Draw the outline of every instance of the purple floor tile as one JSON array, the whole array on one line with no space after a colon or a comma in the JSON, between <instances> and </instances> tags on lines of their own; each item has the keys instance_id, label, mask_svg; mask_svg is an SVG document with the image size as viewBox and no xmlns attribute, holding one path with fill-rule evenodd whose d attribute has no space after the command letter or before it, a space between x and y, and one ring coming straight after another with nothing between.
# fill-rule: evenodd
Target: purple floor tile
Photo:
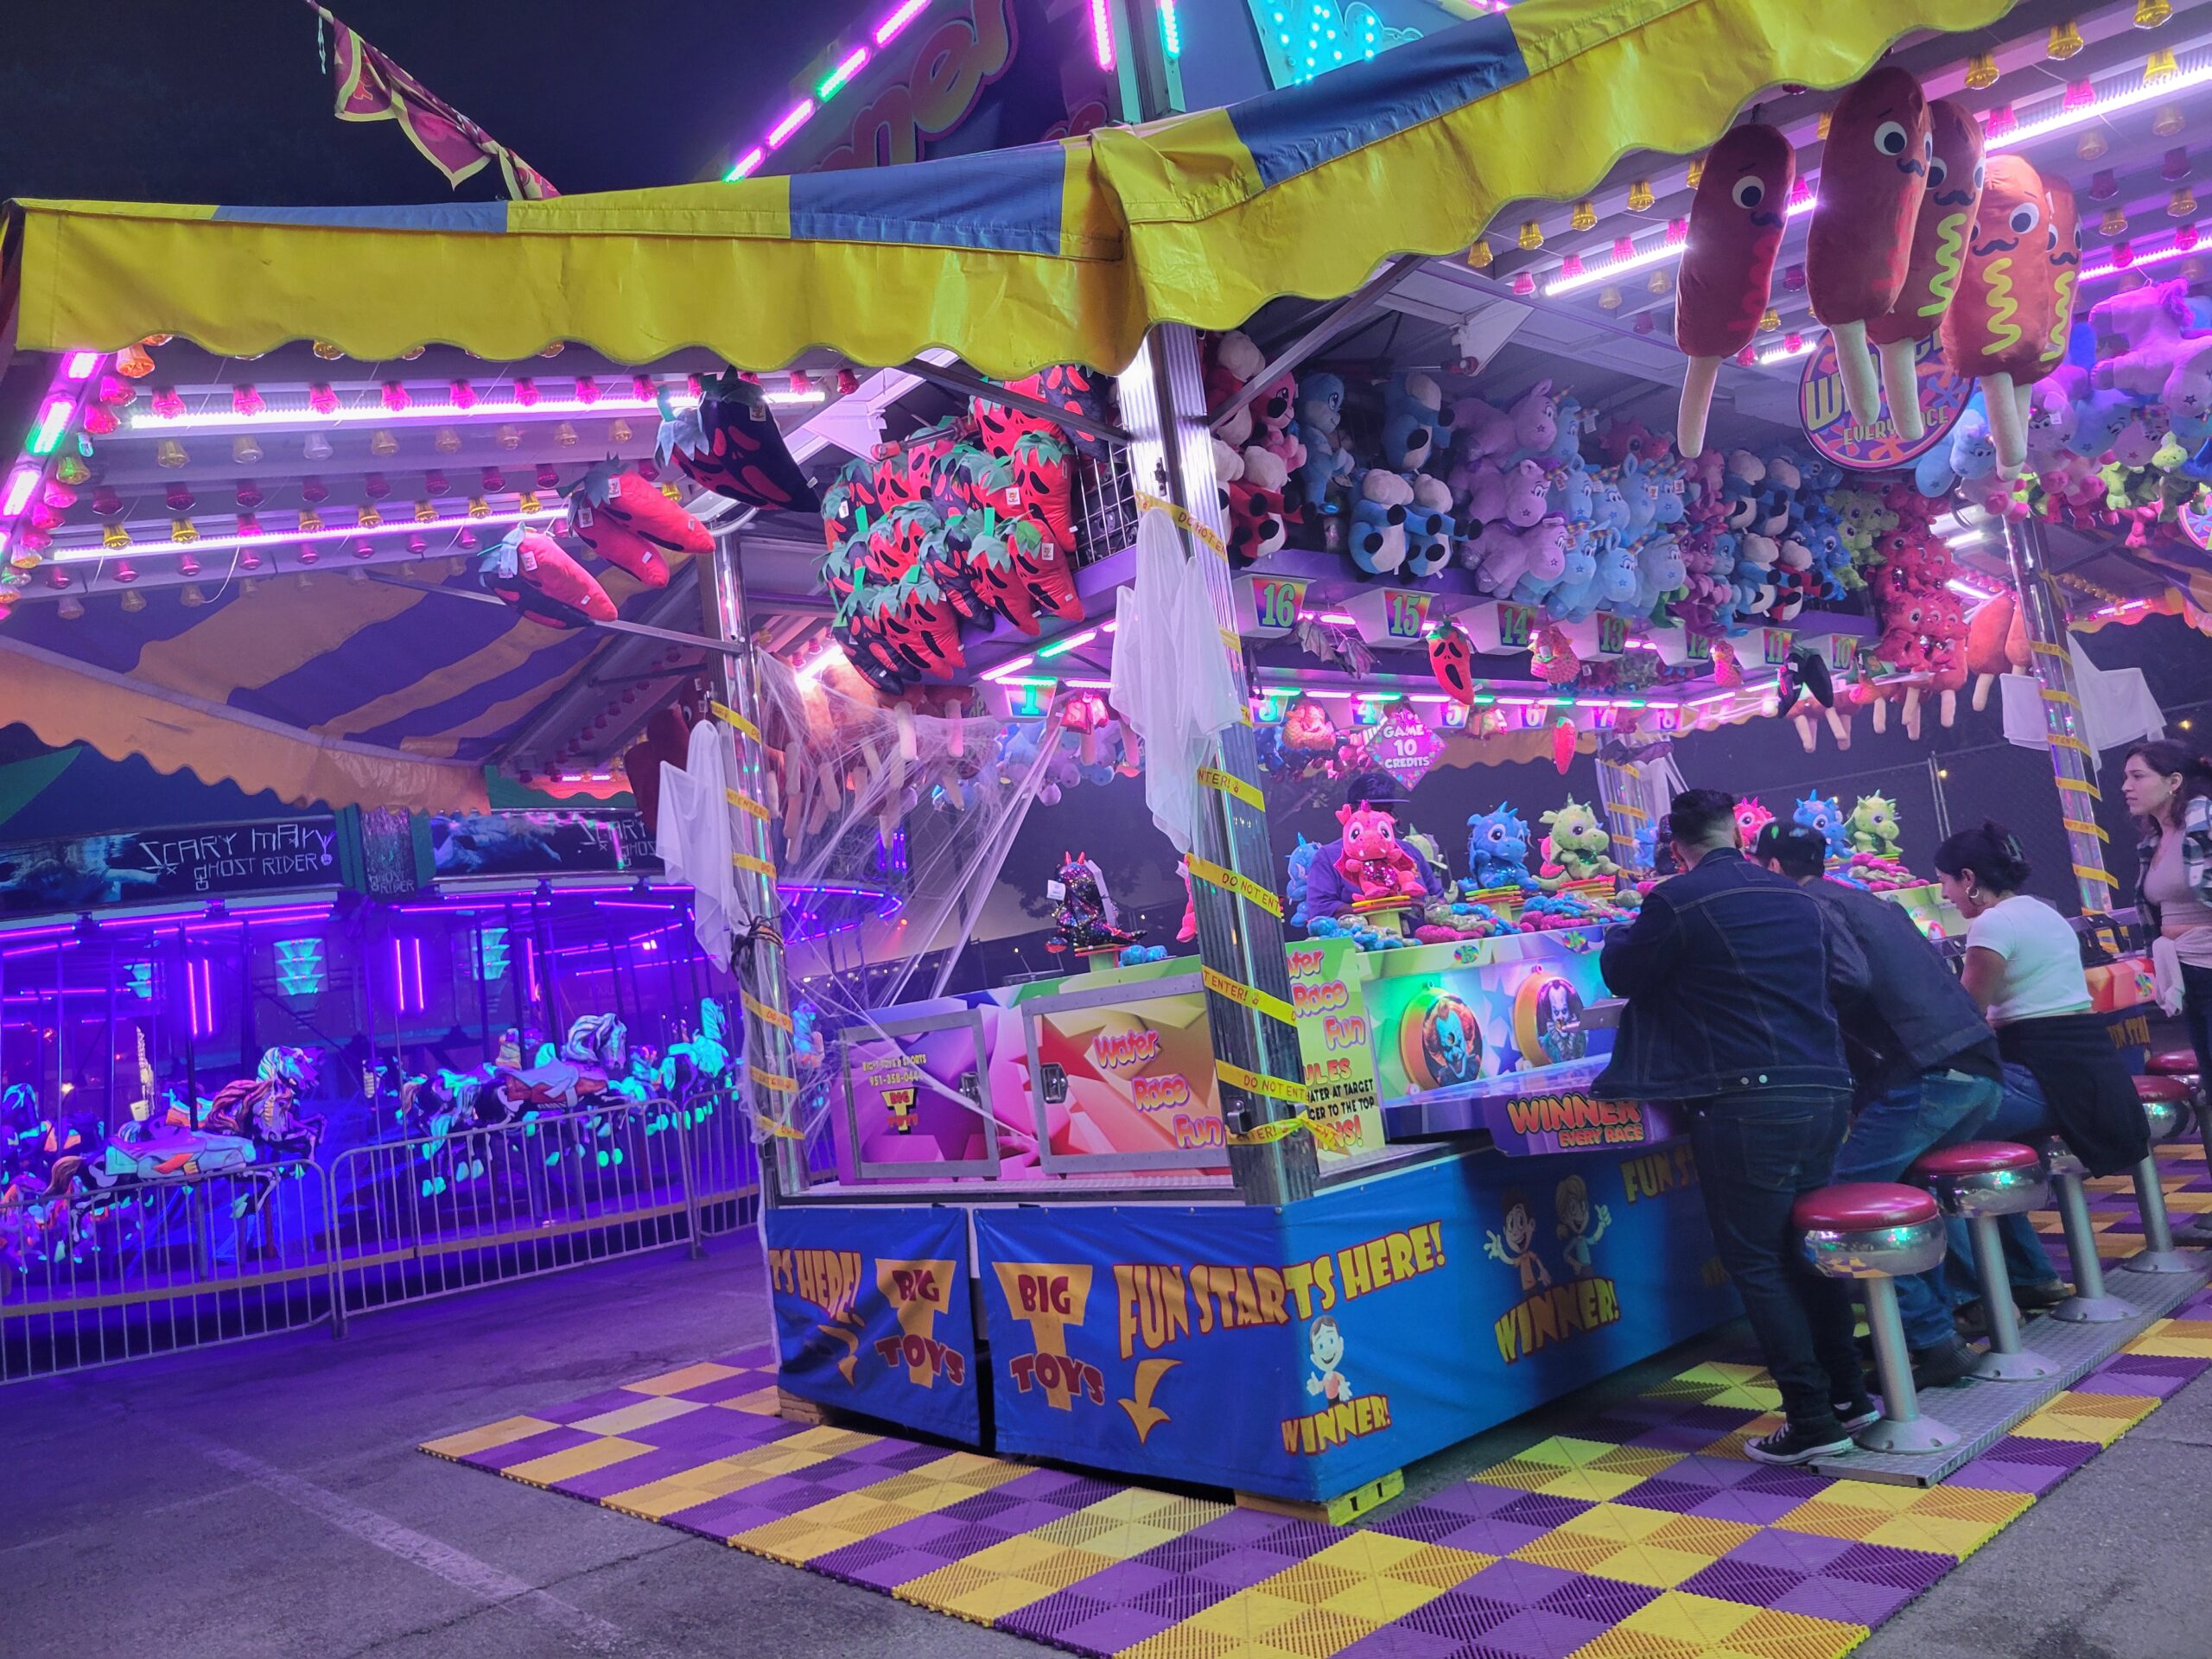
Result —
<instances>
[{"instance_id":1,"label":"purple floor tile","mask_svg":"<svg viewBox=\"0 0 2212 1659\"><path fill-rule=\"evenodd\" d=\"M1684 1592L1763 1607L1777 1606L1780 1597L1802 1582L1808 1573L1777 1566L1762 1565L1724 1556L1684 1581L1677 1587Z\"/></svg>"},{"instance_id":2,"label":"purple floor tile","mask_svg":"<svg viewBox=\"0 0 2212 1659\"><path fill-rule=\"evenodd\" d=\"M593 1502L699 1466L696 1454L687 1450L654 1450L555 1483L551 1490Z\"/></svg>"},{"instance_id":3,"label":"purple floor tile","mask_svg":"<svg viewBox=\"0 0 2212 1659\"><path fill-rule=\"evenodd\" d=\"M2212 1365L2212 1361L2195 1357L2123 1353L2113 1357L2099 1368L2100 1372L2120 1372L2141 1375L2171 1375L2190 1380Z\"/></svg>"},{"instance_id":4,"label":"purple floor tile","mask_svg":"<svg viewBox=\"0 0 2212 1659\"><path fill-rule=\"evenodd\" d=\"M1535 1526L1548 1530L1560 1527L1594 1506L1580 1499L1548 1494L1526 1493L1495 1511L1491 1518L1502 1522Z\"/></svg>"},{"instance_id":5,"label":"purple floor tile","mask_svg":"<svg viewBox=\"0 0 2212 1659\"><path fill-rule=\"evenodd\" d=\"M2188 1379L2177 1376L2121 1372L2109 1373L2099 1371L2073 1384L2073 1392L2164 1399L2185 1386Z\"/></svg>"},{"instance_id":6,"label":"purple floor tile","mask_svg":"<svg viewBox=\"0 0 2212 1659\"><path fill-rule=\"evenodd\" d=\"M1733 1432L1760 1415L1760 1412L1748 1409L1700 1405L1682 1414L1674 1421L1686 1427L1703 1427L1710 1428L1710 1439L1717 1439Z\"/></svg>"},{"instance_id":7,"label":"purple floor tile","mask_svg":"<svg viewBox=\"0 0 2212 1659\"><path fill-rule=\"evenodd\" d=\"M2001 1491L2039 1497L2062 1482L2072 1471L2066 1468L2014 1463L2011 1464L1977 1459L1947 1476L1943 1484L1964 1489Z\"/></svg>"},{"instance_id":8,"label":"purple floor tile","mask_svg":"<svg viewBox=\"0 0 2212 1659\"><path fill-rule=\"evenodd\" d=\"M714 1379L683 1390L676 1397L688 1401L711 1404L750 1395L773 1383L773 1376L747 1372L737 1376ZM782 1421L764 1416L763 1421Z\"/></svg>"},{"instance_id":9,"label":"purple floor tile","mask_svg":"<svg viewBox=\"0 0 2212 1659\"><path fill-rule=\"evenodd\" d=\"M1818 1495L1834 1484L1831 1479L1797 1468L1770 1465L1754 1465L1751 1473L1738 1484L1737 1490L1794 1497L1800 1501Z\"/></svg>"},{"instance_id":10,"label":"purple floor tile","mask_svg":"<svg viewBox=\"0 0 2212 1659\"><path fill-rule=\"evenodd\" d=\"M1169 1577L1154 1587L1126 1599L1119 1604L1143 1614L1179 1622L1221 1603L1236 1592L1195 1576Z\"/></svg>"},{"instance_id":11,"label":"purple floor tile","mask_svg":"<svg viewBox=\"0 0 2212 1659\"><path fill-rule=\"evenodd\" d=\"M1145 1613L1126 1608L1110 1608L1047 1635L1033 1624L1038 1605L997 1621L997 1628L1035 1633L1059 1647L1101 1659L1147 1639L1172 1627L1176 1621L1166 1616Z\"/></svg>"},{"instance_id":12,"label":"purple floor tile","mask_svg":"<svg viewBox=\"0 0 2212 1659\"><path fill-rule=\"evenodd\" d=\"M1626 1618L1662 1593L1656 1588L1593 1575L1581 1575L1543 1596L1535 1605L1543 1610L1598 1622L1608 1627Z\"/></svg>"},{"instance_id":13,"label":"purple floor tile","mask_svg":"<svg viewBox=\"0 0 2212 1659\"><path fill-rule=\"evenodd\" d=\"M1463 1581L1453 1592L1524 1605L1532 1605L1580 1575L1536 1563L1500 1560Z\"/></svg>"},{"instance_id":14,"label":"purple floor tile","mask_svg":"<svg viewBox=\"0 0 2212 1659\"><path fill-rule=\"evenodd\" d=\"M1385 1625L1339 1650L1334 1659L1459 1659L1467 1650L1465 1643L1452 1637L1396 1624Z\"/></svg>"},{"instance_id":15,"label":"purple floor tile","mask_svg":"<svg viewBox=\"0 0 2212 1659\"><path fill-rule=\"evenodd\" d=\"M1707 1426L1689 1423L1679 1420L1654 1426L1634 1438L1626 1444L1637 1450L1696 1452L1709 1445L1725 1431L1716 1431Z\"/></svg>"},{"instance_id":16,"label":"purple floor tile","mask_svg":"<svg viewBox=\"0 0 2212 1659\"><path fill-rule=\"evenodd\" d=\"M585 1431L563 1427L542 1432L470 1455L464 1461L472 1465L501 1471L539 1457L593 1443L605 1437Z\"/></svg>"},{"instance_id":17,"label":"purple floor tile","mask_svg":"<svg viewBox=\"0 0 2212 1659\"><path fill-rule=\"evenodd\" d=\"M1433 1541L1446 1548L1503 1557L1548 1535L1551 1527L1499 1521L1495 1517L1476 1517Z\"/></svg>"},{"instance_id":18,"label":"purple floor tile","mask_svg":"<svg viewBox=\"0 0 2212 1659\"><path fill-rule=\"evenodd\" d=\"M1731 1487L1740 1484L1762 1467L1748 1460L1699 1454L1683 1458L1662 1471L1665 1479L1687 1484L1699 1484L1712 1487Z\"/></svg>"},{"instance_id":19,"label":"purple floor tile","mask_svg":"<svg viewBox=\"0 0 2212 1659\"><path fill-rule=\"evenodd\" d=\"M1228 1538L1205 1535L1211 1528L1205 1526L1147 1549L1132 1559L1136 1564L1169 1573L1192 1573L1237 1553L1240 1545Z\"/></svg>"},{"instance_id":20,"label":"purple floor tile","mask_svg":"<svg viewBox=\"0 0 2212 1659\"><path fill-rule=\"evenodd\" d=\"M2036 1465L2072 1470L2097 1456L2101 1448L2094 1442L2048 1440L2008 1434L1983 1453L1979 1461Z\"/></svg>"},{"instance_id":21,"label":"purple floor tile","mask_svg":"<svg viewBox=\"0 0 2212 1659\"><path fill-rule=\"evenodd\" d=\"M1395 1623L1408 1629L1458 1641L1474 1641L1521 1613L1528 1604L1516 1600L1505 1600L1466 1592L1464 1586L1446 1592L1404 1615Z\"/></svg>"},{"instance_id":22,"label":"purple floor tile","mask_svg":"<svg viewBox=\"0 0 2212 1659\"><path fill-rule=\"evenodd\" d=\"M1214 1601L1233 1592L1225 1586L1209 1584L1191 1575L1135 1560L1113 1563L1080 1583L1082 1593L1103 1605L1125 1605L1166 1586L1189 1584L1202 1586Z\"/></svg>"},{"instance_id":23,"label":"purple floor tile","mask_svg":"<svg viewBox=\"0 0 2212 1659\"><path fill-rule=\"evenodd\" d=\"M1480 1655L1483 1659L1559 1659L1603 1634L1609 1626L1605 1624L1529 1607L1488 1631L1478 1642L1460 1649L1463 1656Z\"/></svg>"},{"instance_id":24,"label":"purple floor tile","mask_svg":"<svg viewBox=\"0 0 2212 1659\"><path fill-rule=\"evenodd\" d=\"M1751 1491L1740 1486L1717 1491L1686 1512L1700 1517L1764 1527L1770 1526L1802 1503L1804 1499L1790 1495Z\"/></svg>"},{"instance_id":25,"label":"purple floor tile","mask_svg":"<svg viewBox=\"0 0 2212 1659\"><path fill-rule=\"evenodd\" d=\"M1916 1591L1857 1581L1818 1578L1793 1586L1764 1605L1775 1610L1843 1623L1874 1626L1885 1621L1916 1596Z\"/></svg>"},{"instance_id":26,"label":"purple floor tile","mask_svg":"<svg viewBox=\"0 0 2212 1659\"><path fill-rule=\"evenodd\" d=\"M601 1391L548 1408L535 1410L529 1414L545 1421L567 1425L609 1411L645 1402L650 1396L625 1389L618 1388Z\"/></svg>"},{"instance_id":27,"label":"purple floor tile","mask_svg":"<svg viewBox=\"0 0 2212 1659\"><path fill-rule=\"evenodd\" d=\"M951 1559L921 1549L903 1548L883 1539L868 1539L833 1552L810 1564L815 1569L834 1578L886 1592L947 1565Z\"/></svg>"},{"instance_id":28,"label":"purple floor tile","mask_svg":"<svg viewBox=\"0 0 2212 1659\"><path fill-rule=\"evenodd\" d=\"M1372 1525L1375 1531L1421 1542L1437 1543L1484 1517L1463 1510L1425 1503L1418 1503Z\"/></svg>"},{"instance_id":29,"label":"purple floor tile","mask_svg":"<svg viewBox=\"0 0 2212 1659\"><path fill-rule=\"evenodd\" d=\"M1800 1576L1817 1573L1854 1547L1847 1541L1812 1534L1771 1529L1764 1529L1730 1550L1721 1560L1751 1566L1780 1568Z\"/></svg>"},{"instance_id":30,"label":"purple floor tile","mask_svg":"<svg viewBox=\"0 0 2212 1659\"><path fill-rule=\"evenodd\" d=\"M1908 1590L1916 1593L1930 1586L1955 1567L1955 1560L1948 1555L1862 1542L1852 1543L1822 1569L1822 1577L1866 1582Z\"/></svg>"},{"instance_id":31,"label":"purple floor tile","mask_svg":"<svg viewBox=\"0 0 2212 1659\"><path fill-rule=\"evenodd\" d=\"M1612 1501L1624 1505L1681 1513L1687 1512L1713 1497L1718 1489L1707 1484L1674 1481L1659 1476L1644 1481Z\"/></svg>"}]
</instances>

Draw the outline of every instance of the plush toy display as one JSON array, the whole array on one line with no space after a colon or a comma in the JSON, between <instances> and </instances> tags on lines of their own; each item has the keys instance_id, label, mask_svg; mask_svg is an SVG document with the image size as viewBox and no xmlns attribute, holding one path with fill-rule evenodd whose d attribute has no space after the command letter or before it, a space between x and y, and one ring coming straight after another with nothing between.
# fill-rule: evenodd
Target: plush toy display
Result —
<instances>
[{"instance_id":1,"label":"plush toy display","mask_svg":"<svg viewBox=\"0 0 2212 1659\"><path fill-rule=\"evenodd\" d=\"M1984 189L1970 236L1959 289L1942 321L1942 339L1946 359L1960 373L1979 376L1999 478L2018 477L2027 461L2024 389L2045 372L2043 354L2057 321L2053 271L2047 257L2051 228L2050 194L2036 169L2018 154L1993 156L1986 164Z\"/></svg>"},{"instance_id":2,"label":"plush toy display","mask_svg":"<svg viewBox=\"0 0 2212 1659\"><path fill-rule=\"evenodd\" d=\"M1046 948L1056 953L1111 949L1118 950L1141 939L1141 931L1125 930L1119 925L1118 913L1106 888L1103 871L1083 853L1067 853L1046 893L1053 901L1054 931Z\"/></svg>"},{"instance_id":3,"label":"plush toy display","mask_svg":"<svg viewBox=\"0 0 2212 1659\"><path fill-rule=\"evenodd\" d=\"M1548 855L1536 884L1548 891L1555 891L1569 883L1619 873L1621 868L1610 855L1611 837L1604 823L1592 808L1569 798L1561 807L1541 816L1541 821L1548 831L1545 842Z\"/></svg>"},{"instance_id":4,"label":"plush toy display","mask_svg":"<svg viewBox=\"0 0 2212 1659\"><path fill-rule=\"evenodd\" d=\"M1813 795L1797 802L1793 815L1793 823L1816 830L1825 839L1829 857L1835 860L1847 857L1852 849L1846 818L1836 798Z\"/></svg>"},{"instance_id":5,"label":"plush toy display","mask_svg":"<svg viewBox=\"0 0 2212 1659\"><path fill-rule=\"evenodd\" d=\"M1933 151L1926 97L1916 78L1896 64L1877 67L1841 94L1831 111L1806 248L1805 266L1812 315L1830 329L1847 408L1859 426L1871 427L1880 414L1880 382L1867 348L1867 325L1895 308L1904 285Z\"/></svg>"},{"instance_id":6,"label":"plush toy display","mask_svg":"<svg viewBox=\"0 0 2212 1659\"><path fill-rule=\"evenodd\" d=\"M1878 793L1859 796L1847 821L1847 834L1852 850L1895 859L1899 849L1896 802Z\"/></svg>"},{"instance_id":7,"label":"plush toy display","mask_svg":"<svg viewBox=\"0 0 2212 1659\"><path fill-rule=\"evenodd\" d=\"M1375 467L1363 474L1353 512L1348 550L1355 564L1367 575L1388 575L1397 572L1408 557L1408 510L1414 501L1414 487L1401 473Z\"/></svg>"},{"instance_id":8,"label":"plush toy display","mask_svg":"<svg viewBox=\"0 0 2212 1659\"><path fill-rule=\"evenodd\" d=\"M1344 387L1341 378L1332 373L1308 374L1302 381L1297 407L1296 430L1306 456L1297 470L1299 496L1308 514L1319 514L1334 510L1327 497L1332 486L1350 480L1356 466L1351 449L1340 435Z\"/></svg>"},{"instance_id":9,"label":"plush toy display","mask_svg":"<svg viewBox=\"0 0 2212 1659\"><path fill-rule=\"evenodd\" d=\"M1975 710L1986 709L1992 688L2005 673L2025 673L2032 664L2024 618L2013 592L2005 589L1979 606L1967 620L1965 667L1974 677L1971 701Z\"/></svg>"},{"instance_id":10,"label":"plush toy display","mask_svg":"<svg viewBox=\"0 0 2212 1659\"><path fill-rule=\"evenodd\" d=\"M574 630L593 621L612 621L618 616L617 607L597 580L546 534L518 525L480 557L479 583L533 621L557 629Z\"/></svg>"},{"instance_id":11,"label":"plush toy display","mask_svg":"<svg viewBox=\"0 0 2212 1659\"><path fill-rule=\"evenodd\" d=\"M1926 433L1916 363L1919 342L1937 332L1952 301L1962 268L1967 231L1972 227L1982 187L1984 138L1980 124L1970 111L1948 99L1936 99L1927 105L1933 153L1929 163L1926 188L1913 228L1904 280L1894 302L1884 315L1867 321L1866 338L1877 346L1883 389L1889 413L1901 436L1916 442Z\"/></svg>"},{"instance_id":12,"label":"plush toy display","mask_svg":"<svg viewBox=\"0 0 2212 1659\"><path fill-rule=\"evenodd\" d=\"M1751 344L1768 304L1774 263L1783 235L1787 204L1796 176L1795 149L1779 128L1754 123L1731 130L1708 151L1689 214L1686 242L1677 276L1676 342L1688 359L1679 414L1676 448L1686 459L1700 454L1707 420L1719 365Z\"/></svg>"},{"instance_id":13,"label":"plush toy display","mask_svg":"<svg viewBox=\"0 0 2212 1659\"><path fill-rule=\"evenodd\" d=\"M637 473L610 462L594 467L568 492L569 529L588 549L650 588L665 588L670 579L670 558L711 552L713 540L699 520Z\"/></svg>"},{"instance_id":14,"label":"plush toy display","mask_svg":"<svg viewBox=\"0 0 2212 1659\"><path fill-rule=\"evenodd\" d=\"M1337 817L1343 828L1342 850L1335 861L1336 869L1359 899L1419 896L1425 889L1414 859L1398 842L1395 821L1390 814L1363 801L1339 808Z\"/></svg>"},{"instance_id":15,"label":"plush toy display","mask_svg":"<svg viewBox=\"0 0 2212 1659\"><path fill-rule=\"evenodd\" d=\"M662 422L656 454L663 465L672 461L700 486L763 510L819 512L820 499L791 454L773 414L760 387L732 370L705 383L699 403Z\"/></svg>"},{"instance_id":16,"label":"plush toy display","mask_svg":"<svg viewBox=\"0 0 2212 1659\"><path fill-rule=\"evenodd\" d=\"M1510 888L1534 890L1539 885L1527 865L1531 840L1528 824L1503 801L1494 810L1467 818L1469 881L1476 892Z\"/></svg>"}]
</instances>

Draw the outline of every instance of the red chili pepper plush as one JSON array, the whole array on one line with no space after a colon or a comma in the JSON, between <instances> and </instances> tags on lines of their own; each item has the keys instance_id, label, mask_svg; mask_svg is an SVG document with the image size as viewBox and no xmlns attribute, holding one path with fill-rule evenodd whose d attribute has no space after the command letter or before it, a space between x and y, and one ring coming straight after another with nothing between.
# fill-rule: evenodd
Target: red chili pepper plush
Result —
<instances>
[{"instance_id":1,"label":"red chili pepper plush","mask_svg":"<svg viewBox=\"0 0 2212 1659\"><path fill-rule=\"evenodd\" d=\"M696 410L683 411L663 426L659 445L664 459L670 456L701 486L758 508L819 512L820 499L791 456L773 414L759 386L741 379L733 372L709 382Z\"/></svg>"},{"instance_id":2,"label":"red chili pepper plush","mask_svg":"<svg viewBox=\"0 0 2212 1659\"><path fill-rule=\"evenodd\" d=\"M1454 625L1447 624L1429 635L1427 645L1431 670L1440 687L1460 703L1472 707L1473 686L1471 643L1465 634Z\"/></svg>"},{"instance_id":3,"label":"red chili pepper plush","mask_svg":"<svg viewBox=\"0 0 2212 1659\"><path fill-rule=\"evenodd\" d=\"M670 557L710 552L713 540L701 522L633 471L615 472L603 465L589 471L569 493L569 524L575 535L586 547L652 588L666 588L670 579Z\"/></svg>"},{"instance_id":4,"label":"red chili pepper plush","mask_svg":"<svg viewBox=\"0 0 2212 1659\"><path fill-rule=\"evenodd\" d=\"M614 620L618 610L598 581L547 535L533 530L520 530L486 553L479 573L481 584L530 620L556 629L575 630L592 620Z\"/></svg>"},{"instance_id":5,"label":"red chili pepper plush","mask_svg":"<svg viewBox=\"0 0 2212 1659\"><path fill-rule=\"evenodd\" d=\"M1847 404L1858 425L1872 426L1880 414L1880 384L1866 345L1868 322L1891 311L1904 288L1933 152L1927 100L1917 79L1897 65L1883 65L1846 90L1834 108L1821 160L1818 195L1808 231L1806 267L1810 308L1834 340Z\"/></svg>"},{"instance_id":6,"label":"red chili pepper plush","mask_svg":"<svg viewBox=\"0 0 2212 1659\"><path fill-rule=\"evenodd\" d=\"M1786 205L1795 177L1795 154L1783 133L1770 125L1751 124L1731 130L1709 151L1690 212L1686 242L1678 272L1675 321L1677 346L1688 358L1678 423L1677 447L1686 459L1700 454L1709 406L1719 365L1751 343L1768 303L1774 262L1783 238Z\"/></svg>"},{"instance_id":7,"label":"red chili pepper plush","mask_svg":"<svg viewBox=\"0 0 2212 1659\"><path fill-rule=\"evenodd\" d=\"M1950 99L1937 99L1928 105L1933 150L1927 186L1915 224L1905 283L1889 312L1866 323L1867 338L1877 346L1888 410L1902 437L1916 442L1926 431L1918 394L1916 353L1919 342L1937 332L1955 296L1983 183L1983 132L1973 113Z\"/></svg>"},{"instance_id":8,"label":"red chili pepper plush","mask_svg":"<svg viewBox=\"0 0 2212 1659\"><path fill-rule=\"evenodd\" d=\"M2034 167L2015 154L1990 158L1958 291L1944 319L1941 336L1947 359L1956 372L1980 377L2000 479L2017 477L2024 466L2026 452L2024 402L2026 386L2044 372L2042 356L2055 327L2054 271L2049 259L2050 193Z\"/></svg>"}]
</instances>

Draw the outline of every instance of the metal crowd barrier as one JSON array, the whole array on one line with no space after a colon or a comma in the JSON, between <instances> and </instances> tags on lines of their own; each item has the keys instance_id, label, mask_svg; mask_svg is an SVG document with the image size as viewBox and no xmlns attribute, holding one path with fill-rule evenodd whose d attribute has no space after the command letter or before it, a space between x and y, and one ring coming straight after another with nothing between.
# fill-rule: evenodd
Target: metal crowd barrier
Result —
<instances>
[{"instance_id":1,"label":"metal crowd barrier","mask_svg":"<svg viewBox=\"0 0 2212 1659\"><path fill-rule=\"evenodd\" d=\"M54 1199L16 1198L0 1203L0 1384L330 1322L335 1335L357 1314L684 1243L697 1256L706 1237L741 1231L758 1220L759 1159L734 1094L602 1105L482 1128L351 1147L324 1166L299 1160L186 1179L164 1179Z\"/></svg>"}]
</instances>

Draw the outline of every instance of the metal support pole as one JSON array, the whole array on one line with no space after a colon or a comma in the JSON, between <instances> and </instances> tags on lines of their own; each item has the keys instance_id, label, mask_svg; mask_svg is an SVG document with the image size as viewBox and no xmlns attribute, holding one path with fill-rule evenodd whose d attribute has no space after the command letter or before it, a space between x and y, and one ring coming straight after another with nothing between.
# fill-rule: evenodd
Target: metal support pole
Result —
<instances>
[{"instance_id":1,"label":"metal support pole","mask_svg":"<svg viewBox=\"0 0 2212 1659\"><path fill-rule=\"evenodd\" d=\"M1210 985L1207 997L1213 1051L1222 1071L1223 1110L1232 1135L1302 1116L1295 1103L1230 1081L1230 1070L1301 1085L1304 1071L1296 1029L1288 1014L1290 991L1281 920L1249 899L1201 880L1192 884L1202 962L1211 980L1230 981L1241 995L1230 996ZM1180 324L1156 326L1120 385L1123 413L1132 430L1131 465L1140 492L1156 492L1219 541L1224 537L1196 330ZM1217 767L1236 788L1203 788L1195 855L1273 892L1279 887L1261 793L1254 733L1249 716L1220 734ZM1230 1166L1246 1203L1281 1205L1309 1196L1317 1180L1317 1154L1311 1135L1294 1133L1230 1146ZM1249 700L1250 679L1236 632L1229 564L1224 554L1185 531L1185 551L1199 562L1215 621L1240 696Z\"/></svg>"},{"instance_id":2,"label":"metal support pole","mask_svg":"<svg viewBox=\"0 0 2212 1659\"><path fill-rule=\"evenodd\" d=\"M804 1126L798 1122L798 1095L780 898L775 881L776 850L767 813L766 757L760 730L760 701L753 641L747 614L740 537L728 531L716 536L715 552L701 563L707 625L728 648L715 670L717 703L714 714L723 738L736 892L744 912L759 921L751 943L729 966L740 982L745 1033L744 1089L756 1135L770 1142L773 1155L761 1159L766 1201L804 1192L809 1185Z\"/></svg>"},{"instance_id":3,"label":"metal support pole","mask_svg":"<svg viewBox=\"0 0 2212 1659\"><path fill-rule=\"evenodd\" d=\"M2104 846L2108 838L2095 821L2095 806L2102 798L2094 778L2098 758L2089 745L2069 647L2063 607L2049 575L2045 530L2040 519L2002 520L2006 549L2040 689L2051 759L2083 913L2107 913L2113 908L2118 885L2106 867Z\"/></svg>"}]
</instances>

